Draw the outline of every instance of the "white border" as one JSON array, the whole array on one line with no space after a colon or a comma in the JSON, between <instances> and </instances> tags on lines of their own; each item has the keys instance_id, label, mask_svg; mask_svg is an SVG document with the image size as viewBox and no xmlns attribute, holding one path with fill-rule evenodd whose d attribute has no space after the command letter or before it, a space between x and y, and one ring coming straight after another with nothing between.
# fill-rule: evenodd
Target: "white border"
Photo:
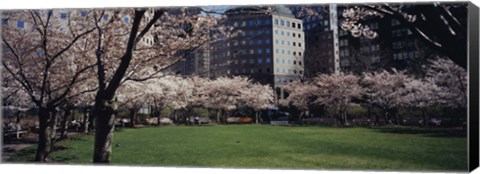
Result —
<instances>
[{"instance_id":1,"label":"white border","mask_svg":"<svg viewBox=\"0 0 480 174\"><path fill-rule=\"evenodd\" d=\"M164 1L142 0L51 0L20 0L6 1L1 2L0 10L11 9L33 9L56 8L90 8L113 7L138 7L161 6L202 6L225 5L249 5L272 4L317 4L340 3L352 3L379 2L378 0L312 0L265 0L261 1L255 0L240 0L242 1L228 0L217 1L209 0L186 0ZM317 173L343 174L350 173L408 173L406 172L351 171L303 170L286 170L246 169L227 169L205 168L184 168L162 167L140 167L118 166L105 166L101 167L89 165L88 166L74 165L42 165L20 164L0 164L0 171L3 173L28 173L32 174L45 173L52 174L59 173L78 174L101 173L105 174L139 173L143 174L148 173L196 173L200 174L231 173L258 173L267 174L274 173L278 174L297 173L306 173L304 174ZM430 2L423 0L383 0L381 2ZM480 173L480 169L478 169L471 173ZM421 174L429 174L424 172L414 172ZM448 0L435 0L438 1L450 1ZM407 172L413 174L412 172Z\"/></svg>"}]
</instances>

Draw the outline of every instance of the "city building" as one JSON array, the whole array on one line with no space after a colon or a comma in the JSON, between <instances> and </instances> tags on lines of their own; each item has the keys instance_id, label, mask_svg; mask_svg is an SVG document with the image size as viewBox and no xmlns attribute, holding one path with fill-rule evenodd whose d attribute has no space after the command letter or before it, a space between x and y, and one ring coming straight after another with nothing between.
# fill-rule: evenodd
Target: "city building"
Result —
<instances>
[{"instance_id":1,"label":"city building","mask_svg":"<svg viewBox=\"0 0 480 174\"><path fill-rule=\"evenodd\" d=\"M275 6L270 14L269 7L241 7L229 9L225 13L228 17L225 25L233 26L238 33L235 37L227 39L214 41L211 45L211 69L210 74L212 78L224 76L246 76L255 81L264 84L269 84L276 90L276 94L277 99L285 99L283 86L288 83L298 79L302 79L304 74L304 61L305 39L302 22L294 17L289 9L283 6Z\"/></svg>"}]
</instances>

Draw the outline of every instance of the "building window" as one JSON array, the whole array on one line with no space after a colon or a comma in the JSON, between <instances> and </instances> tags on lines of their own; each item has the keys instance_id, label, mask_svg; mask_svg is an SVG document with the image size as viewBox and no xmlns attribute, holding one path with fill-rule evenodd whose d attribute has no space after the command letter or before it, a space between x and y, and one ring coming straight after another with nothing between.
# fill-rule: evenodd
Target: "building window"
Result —
<instances>
[{"instance_id":1,"label":"building window","mask_svg":"<svg viewBox=\"0 0 480 174\"><path fill-rule=\"evenodd\" d=\"M293 46L296 46L296 42L293 42Z\"/></svg>"},{"instance_id":2,"label":"building window","mask_svg":"<svg viewBox=\"0 0 480 174\"><path fill-rule=\"evenodd\" d=\"M301 29L302 28L300 22L297 26L298 29Z\"/></svg>"},{"instance_id":3,"label":"building window","mask_svg":"<svg viewBox=\"0 0 480 174\"><path fill-rule=\"evenodd\" d=\"M269 19L265 19L265 24L267 25L271 24L271 20Z\"/></svg>"},{"instance_id":4,"label":"building window","mask_svg":"<svg viewBox=\"0 0 480 174\"><path fill-rule=\"evenodd\" d=\"M290 27L290 22L288 21L286 21L286 27Z\"/></svg>"},{"instance_id":5,"label":"building window","mask_svg":"<svg viewBox=\"0 0 480 174\"><path fill-rule=\"evenodd\" d=\"M261 19L257 19L257 26L262 24L262 20Z\"/></svg>"},{"instance_id":6,"label":"building window","mask_svg":"<svg viewBox=\"0 0 480 174\"><path fill-rule=\"evenodd\" d=\"M246 45L246 41L244 40L242 40L242 45Z\"/></svg>"},{"instance_id":7,"label":"building window","mask_svg":"<svg viewBox=\"0 0 480 174\"><path fill-rule=\"evenodd\" d=\"M287 45L290 46L290 41L287 41Z\"/></svg>"},{"instance_id":8,"label":"building window","mask_svg":"<svg viewBox=\"0 0 480 174\"><path fill-rule=\"evenodd\" d=\"M279 53L279 49L277 49L274 51L278 54Z\"/></svg>"},{"instance_id":9,"label":"building window","mask_svg":"<svg viewBox=\"0 0 480 174\"><path fill-rule=\"evenodd\" d=\"M270 30L268 29L266 29L265 32L265 34L270 34Z\"/></svg>"},{"instance_id":10,"label":"building window","mask_svg":"<svg viewBox=\"0 0 480 174\"><path fill-rule=\"evenodd\" d=\"M241 34L242 32L242 36L246 36L246 31L242 31Z\"/></svg>"},{"instance_id":11,"label":"building window","mask_svg":"<svg viewBox=\"0 0 480 174\"><path fill-rule=\"evenodd\" d=\"M266 72L269 73L270 73L270 68L266 68Z\"/></svg>"},{"instance_id":12,"label":"building window","mask_svg":"<svg viewBox=\"0 0 480 174\"><path fill-rule=\"evenodd\" d=\"M263 63L263 59L259 58L258 60L258 64L262 64Z\"/></svg>"},{"instance_id":13,"label":"building window","mask_svg":"<svg viewBox=\"0 0 480 174\"><path fill-rule=\"evenodd\" d=\"M299 38L301 38L301 34L299 32L298 37Z\"/></svg>"},{"instance_id":14,"label":"building window","mask_svg":"<svg viewBox=\"0 0 480 174\"><path fill-rule=\"evenodd\" d=\"M275 62L276 60L276 63L279 63L279 58L276 58Z\"/></svg>"},{"instance_id":15,"label":"building window","mask_svg":"<svg viewBox=\"0 0 480 174\"><path fill-rule=\"evenodd\" d=\"M271 62L270 58L266 58L265 62L267 63L271 63Z\"/></svg>"},{"instance_id":16,"label":"building window","mask_svg":"<svg viewBox=\"0 0 480 174\"><path fill-rule=\"evenodd\" d=\"M252 35L250 36L254 35L254 31L250 30L252 31L249 31L249 35Z\"/></svg>"},{"instance_id":17,"label":"building window","mask_svg":"<svg viewBox=\"0 0 480 174\"><path fill-rule=\"evenodd\" d=\"M279 25L279 23L278 19L274 19L274 23L275 25Z\"/></svg>"},{"instance_id":18,"label":"building window","mask_svg":"<svg viewBox=\"0 0 480 174\"><path fill-rule=\"evenodd\" d=\"M103 17L103 20L108 20L109 16L110 15L105 14Z\"/></svg>"},{"instance_id":19,"label":"building window","mask_svg":"<svg viewBox=\"0 0 480 174\"><path fill-rule=\"evenodd\" d=\"M294 50L293 55L296 56L296 52Z\"/></svg>"},{"instance_id":20,"label":"building window","mask_svg":"<svg viewBox=\"0 0 480 174\"><path fill-rule=\"evenodd\" d=\"M288 50L287 53L289 56L291 54L290 50Z\"/></svg>"},{"instance_id":21,"label":"building window","mask_svg":"<svg viewBox=\"0 0 480 174\"><path fill-rule=\"evenodd\" d=\"M294 22L292 22L292 28L295 28L296 27L296 23Z\"/></svg>"},{"instance_id":22,"label":"building window","mask_svg":"<svg viewBox=\"0 0 480 174\"><path fill-rule=\"evenodd\" d=\"M284 20L280 20L280 25L282 26L286 25L284 23Z\"/></svg>"},{"instance_id":23,"label":"building window","mask_svg":"<svg viewBox=\"0 0 480 174\"><path fill-rule=\"evenodd\" d=\"M270 39L266 39L265 42L265 44L270 44Z\"/></svg>"},{"instance_id":24,"label":"building window","mask_svg":"<svg viewBox=\"0 0 480 174\"><path fill-rule=\"evenodd\" d=\"M81 11L81 16L83 17L87 16L87 12L84 10Z\"/></svg>"},{"instance_id":25,"label":"building window","mask_svg":"<svg viewBox=\"0 0 480 174\"><path fill-rule=\"evenodd\" d=\"M24 21L20 20L17 22L17 27L23 29L24 27Z\"/></svg>"},{"instance_id":26,"label":"building window","mask_svg":"<svg viewBox=\"0 0 480 174\"><path fill-rule=\"evenodd\" d=\"M298 45L300 47L302 47L300 42Z\"/></svg>"},{"instance_id":27,"label":"building window","mask_svg":"<svg viewBox=\"0 0 480 174\"><path fill-rule=\"evenodd\" d=\"M287 32L287 36L290 36L290 32Z\"/></svg>"},{"instance_id":28,"label":"building window","mask_svg":"<svg viewBox=\"0 0 480 174\"><path fill-rule=\"evenodd\" d=\"M257 44L260 45L262 44L262 40L260 38L258 41L257 39Z\"/></svg>"},{"instance_id":29,"label":"building window","mask_svg":"<svg viewBox=\"0 0 480 174\"><path fill-rule=\"evenodd\" d=\"M246 26L246 21L242 21L241 26L244 27Z\"/></svg>"},{"instance_id":30,"label":"building window","mask_svg":"<svg viewBox=\"0 0 480 174\"><path fill-rule=\"evenodd\" d=\"M285 50L282 49L282 54L285 54Z\"/></svg>"},{"instance_id":31,"label":"building window","mask_svg":"<svg viewBox=\"0 0 480 174\"><path fill-rule=\"evenodd\" d=\"M234 27L238 27L238 22L234 22L233 26L234 24Z\"/></svg>"},{"instance_id":32,"label":"building window","mask_svg":"<svg viewBox=\"0 0 480 174\"><path fill-rule=\"evenodd\" d=\"M270 54L271 52L270 48L267 48L266 51L267 54Z\"/></svg>"},{"instance_id":33,"label":"building window","mask_svg":"<svg viewBox=\"0 0 480 174\"><path fill-rule=\"evenodd\" d=\"M295 37L297 35L294 33L292 33L292 36Z\"/></svg>"},{"instance_id":34,"label":"building window","mask_svg":"<svg viewBox=\"0 0 480 174\"><path fill-rule=\"evenodd\" d=\"M252 27L254 26L255 21L253 20L249 20L249 26Z\"/></svg>"},{"instance_id":35,"label":"building window","mask_svg":"<svg viewBox=\"0 0 480 174\"><path fill-rule=\"evenodd\" d=\"M303 53L299 52L299 56L302 56L302 54Z\"/></svg>"},{"instance_id":36,"label":"building window","mask_svg":"<svg viewBox=\"0 0 480 174\"><path fill-rule=\"evenodd\" d=\"M9 19L6 18L2 19L2 25L8 25L8 20Z\"/></svg>"},{"instance_id":37,"label":"building window","mask_svg":"<svg viewBox=\"0 0 480 174\"><path fill-rule=\"evenodd\" d=\"M291 60L286 61L289 63L287 64L291 64Z\"/></svg>"},{"instance_id":38,"label":"building window","mask_svg":"<svg viewBox=\"0 0 480 174\"><path fill-rule=\"evenodd\" d=\"M282 64L285 64L285 59L282 59Z\"/></svg>"},{"instance_id":39,"label":"building window","mask_svg":"<svg viewBox=\"0 0 480 174\"><path fill-rule=\"evenodd\" d=\"M284 31L281 31L281 35L284 35Z\"/></svg>"},{"instance_id":40,"label":"building window","mask_svg":"<svg viewBox=\"0 0 480 174\"><path fill-rule=\"evenodd\" d=\"M249 45L254 45L254 40L250 40L249 43Z\"/></svg>"},{"instance_id":41,"label":"building window","mask_svg":"<svg viewBox=\"0 0 480 174\"><path fill-rule=\"evenodd\" d=\"M299 61L299 65L302 65L302 61Z\"/></svg>"},{"instance_id":42,"label":"building window","mask_svg":"<svg viewBox=\"0 0 480 174\"><path fill-rule=\"evenodd\" d=\"M293 63L295 66L297 62L294 60Z\"/></svg>"},{"instance_id":43,"label":"building window","mask_svg":"<svg viewBox=\"0 0 480 174\"><path fill-rule=\"evenodd\" d=\"M276 44L279 44L279 42L277 38L275 41Z\"/></svg>"},{"instance_id":44,"label":"building window","mask_svg":"<svg viewBox=\"0 0 480 174\"><path fill-rule=\"evenodd\" d=\"M124 20L125 23L128 23L129 22L129 18L127 17L125 17Z\"/></svg>"},{"instance_id":45,"label":"building window","mask_svg":"<svg viewBox=\"0 0 480 174\"><path fill-rule=\"evenodd\" d=\"M278 34L278 30L275 30L275 34L279 35Z\"/></svg>"},{"instance_id":46,"label":"building window","mask_svg":"<svg viewBox=\"0 0 480 174\"><path fill-rule=\"evenodd\" d=\"M250 54L254 54L254 50L252 49L250 49Z\"/></svg>"},{"instance_id":47,"label":"building window","mask_svg":"<svg viewBox=\"0 0 480 174\"><path fill-rule=\"evenodd\" d=\"M285 44L284 40L282 40L281 43L283 46Z\"/></svg>"},{"instance_id":48,"label":"building window","mask_svg":"<svg viewBox=\"0 0 480 174\"><path fill-rule=\"evenodd\" d=\"M262 54L262 49L258 49L257 52L258 54Z\"/></svg>"},{"instance_id":49,"label":"building window","mask_svg":"<svg viewBox=\"0 0 480 174\"><path fill-rule=\"evenodd\" d=\"M61 13L60 16L60 18L64 20L67 19L67 13Z\"/></svg>"}]
</instances>

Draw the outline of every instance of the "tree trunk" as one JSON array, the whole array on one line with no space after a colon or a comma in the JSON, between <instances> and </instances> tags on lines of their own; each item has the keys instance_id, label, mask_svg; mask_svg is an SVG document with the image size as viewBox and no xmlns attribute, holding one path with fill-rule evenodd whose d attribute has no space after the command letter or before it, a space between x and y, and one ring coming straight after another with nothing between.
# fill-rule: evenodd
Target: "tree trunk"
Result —
<instances>
[{"instance_id":1,"label":"tree trunk","mask_svg":"<svg viewBox=\"0 0 480 174\"><path fill-rule=\"evenodd\" d=\"M259 122L259 114L257 110L256 112L256 123L258 126Z\"/></svg>"},{"instance_id":2,"label":"tree trunk","mask_svg":"<svg viewBox=\"0 0 480 174\"><path fill-rule=\"evenodd\" d=\"M50 137L51 145L49 151L50 152L52 152L54 147L54 144L56 140L57 127L58 121L59 115L58 117L59 112L55 109L53 111L52 118L49 123L50 125Z\"/></svg>"},{"instance_id":3,"label":"tree trunk","mask_svg":"<svg viewBox=\"0 0 480 174\"><path fill-rule=\"evenodd\" d=\"M157 109L155 112L157 119L157 125L160 126L161 125L160 118L161 120L161 115L159 111Z\"/></svg>"},{"instance_id":4,"label":"tree trunk","mask_svg":"<svg viewBox=\"0 0 480 174\"><path fill-rule=\"evenodd\" d=\"M69 108L66 109L68 110L65 110L63 119L61 125L61 134L60 139L66 139L67 137L67 125L68 119L71 113L71 109Z\"/></svg>"},{"instance_id":5,"label":"tree trunk","mask_svg":"<svg viewBox=\"0 0 480 174\"><path fill-rule=\"evenodd\" d=\"M302 116L304 115L305 111L302 111L299 116L298 121L299 124L302 125L303 125L303 117Z\"/></svg>"},{"instance_id":6,"label":"tree trunk","mask_svg":"<svg viewBox=\"0 0 480 174\"><path fill-rule=\"evenodd\" d=\"M384 123L385 125L389 124L389 112L386 108L384 111Z\"/></svg>"},{"instance_id":7,"label":"tree trunk","mask_svg":"<svg viewBox=\"0 0 480 174\"><path fill-rule=\"evenodd\" d=\"M131 108L129 109L130 121L130 127L133 128L135 127L136 121L135 123L136 117L136 115L137 113L135 108Z\"/></svg>"},{"instance_id":8,"label":"tree trunk","mask_svg":"<svg viewBox=\"0 0 480 174\"><path fill-rule=\"evenodd\" d=\"M88 110L85 110L83 121L83 130L85 134L88 134L89 130L89 115L90 115Z\"/></svg>"},{"instance_id":9,"label":"tree trunk","mask_svg":"<svg viewBox=\"0 0 480 174\"><path fill-rule=\"evenodd\" d=\"M218 110L217 111L216 116L217 124L220 124L220 112L222 111Z\"/></svg>"},{"instance_id":10,"label":"tree trunk","mask_svg":"<svg viewBox=\"0 0 480 174\"><path fill-rule=\"evenodd\" d=\"M38 143L36 152L35 161L41 162L45 162L47 160L50 148L51 148L51 138L50 140L51 131L49 122L52 118L52 112L47 109L48 108L41 107L39 111L39 132Z\"/></svg>"},{"instance_id":11,"label":"tree trunk","mask_svg":"<svg viewBox=\"0 0 480 174\"><path fill-rule=\"evenodd\" d=\"M423 123L425 127L428 127L428 117L426 108L422 108L422 111Z\"/></svg>"},{"instance_id":12,"label":"tree trunk","mask_svg":"<svg viewBox=\"0 0 480 174\"><path fill-rule=\"evenodd\" d=\"M94 152L93 163L110 163L111 159L112 147L114 126L115 126L114 122L115 118L113 104L108 104L114 101L108 101L100 99L96 99L94 113L95 117L95 135L94 148Z\"/></svg>"}]
</instances>

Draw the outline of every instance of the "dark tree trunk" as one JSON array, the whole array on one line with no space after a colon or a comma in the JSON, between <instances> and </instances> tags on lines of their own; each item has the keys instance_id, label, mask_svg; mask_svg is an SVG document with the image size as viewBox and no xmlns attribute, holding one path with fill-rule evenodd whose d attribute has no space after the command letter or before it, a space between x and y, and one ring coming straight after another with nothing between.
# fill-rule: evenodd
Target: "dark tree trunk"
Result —
<instances>
[{"instance_id":1,"label":"dark tree trunk","mask_svg":"<svg viewBox=\"0 0 480 174\"><path fill-rule=\"evenodd\" d=\"M390 114L388 110L389 109L384 109L384 124L387 125L389 124L389 114Z\"/></svg>"},{"instance_id":2,"label":"dark tree trunk","mask_svg":"<svg viewBox=\"0 0 480 174\"><path fill-rule=\"evenodd\" d=\"M115 115L114 114L114 109L112 105L113 102L100 99L96 99L94 113L95 117L95 133L94 152L93 163L110 163L111 159L113 136Z\"/></svg>"},{"instance_id":3,"label":"dark tree trunk","mask_svg":"<svg viewBox=\"0 0 480 174\"><path fill-rule=\"evenodd\" d=\"M130 127L133 128L135 127L136 122L136 118L137 112L135 111L138 111L134 108L130 108L129 110L130 120Z\"/></svg>"},{"instance_id":4,"label":"dark tree trunk","mask_svg":"<svg viewBox=\"0 0 480 174\"><path fill-rule=\"evenodd\" d=\"M67 137L67 125L70 114L72 113L70 108L67 108L67 110L65 110L63 119L61 125L61 134L60 138L62 139L66 139Z\"/></svg>"},{"instance_id":5,"label":"dark tree trunk","mask_svg":"<svg viewBox=\"0 0 480 174\"><path fill-rule=\"evenodd\" d=\"M422 108L422 111L423 123L425 127L428 127L428 116L426 108Z\"/></svg>"},{"instance_id":6,"label":"dark tree trunk","mask_svg":"<svg viewBox=\"0 0 480 174\"><path fill-rule=\"evenodd\" d=\"M38 143L36 152L35 161L42 162L46 162L48 157L49 151L51 147L52 146L50 137L51 133L50 125L49 123L52 118L52 112L50 111L46 108L41 107L39 111L39 132Z\"/></svg>"},{"instance_id":7,"label":"dark tree trunk","mask_svg":"<svg viewBox=\"0 0 480 174\"><path fill-rule=\"evenodd\" d=\"M258 126L259 122L259 112L257 111L255 111L256 116L255 120L256 118L256 123Z\"/></svg>"}]
</instances>

